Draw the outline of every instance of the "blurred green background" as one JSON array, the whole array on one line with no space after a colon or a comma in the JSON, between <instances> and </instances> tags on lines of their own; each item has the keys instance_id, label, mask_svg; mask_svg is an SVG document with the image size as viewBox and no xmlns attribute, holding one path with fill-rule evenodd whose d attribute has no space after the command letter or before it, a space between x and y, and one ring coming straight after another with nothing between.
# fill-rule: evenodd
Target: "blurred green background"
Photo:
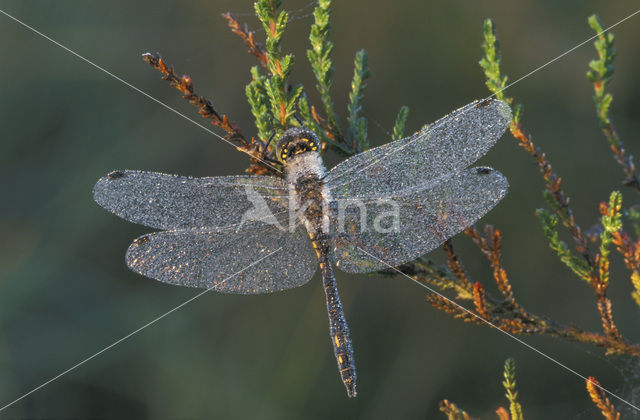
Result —
<instances>
[{"instance_id":1,"label":"blurred green background","mask_svg":"<svg viewBox=\"0 0 640 420\"><path fill-rule=\"evenodd\" d=\"M443 418L437 403L447 397L479 418L494 418L498 404L506 404L500 383L504 358L516 358L518 389L526 419L600 418L585 392L584 381L495 330L463 323L430 307L425 300L425 290L405 279L339 274L338 280L354 342L358 369L358 399L349 400L339 379L329 341L323 293L318 276L303 288L273 295L239 296L208 294L83 365L0 413L0 417L199 418ZM241 174L248 161L230 146L13 21L0 14L0 388L0 407L193 296L198 291L166 285L134 274L124 265L124 253L131 239L149 230L121 220L94 204L90 193L96 180L110 170L128 168L202 176ZM366 48L372 73L363 101L373 145L386 143L396 112L403 103L411 107L408 129L412 131L487 93L479 65L483 18L494 17L502 44L504 69L513 81L593 35L586 18L596 12L607 26L635 11L638 2L570 1L560 2L380 1L335 1L332 16L335 70L334 99L343 122L355 50ZM250 1L14 1L0 1L3 10L204 125L208 124L139 57L144 51L159 52L180 72L191 74L196 88L251 135L254 129L243 91L255 61L238 38L229 31L219 13L232 10L253 29L259 28ZM525 105L524 123L563 179L579 224L588 229L597 220L597 207L624 178L598 128L585 71L595 52L590 43L510 88L508 94ZM507 134L481 162L500 169L512 183L509 195L483 220L504 230L504 262L519 301L530 311L598 332L601 326L591 291L555 258L542 236L533 210L543 205L541 178L533 162ZM640 82L637 76L640 65L640 15L615 28L617 50L612 116L630 153L640 155ZM640 370L627 360L606 358L601 350L544 337L520 337L583 375L595 375L605 387L639 403ZM313 101L318 101L305 53L313 5L303 0L283 3L294 15L283 44L299 58L291 80L304 83ZM639 311L630 298L631 285L619 257L614 255L611 293L617 325L630 341L640 342ZM486 261L467 237L453 240L472 278L496 293ZM638 200L635 191L623 189L627 206ZM443 261L440 250L432 258Z\"/></svg>"}]
</instances>

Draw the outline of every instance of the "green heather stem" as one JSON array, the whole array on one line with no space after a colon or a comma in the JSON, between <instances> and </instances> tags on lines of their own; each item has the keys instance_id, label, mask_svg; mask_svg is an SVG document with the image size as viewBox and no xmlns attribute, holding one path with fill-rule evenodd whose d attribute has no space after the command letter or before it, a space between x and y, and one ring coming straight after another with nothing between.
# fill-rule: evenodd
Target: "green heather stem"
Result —
<instances>
[{"instance_id":1,"label":"green heather stem","mask_svg":"<svg viewBox=\"0 0 640 420\"><path fill-rule=\"evenodd\" d=\"M602 233L600 235L600 240L601 242L599 251L600 257L600 264L601 270L600 279L605 286L609 280L609 256L610 252L609 248L613 240L613 234L622 228L622 215L621 211L622 201L622 194L618 191L613 191L610 196L609 202L606 208L606 214L603 214L601 218L601 222L603 229Z\"/></svg>"},{"instance_id":2,"label":"green heather stem","mask_svg":"<svg viewBox=\"0 0 640 420\"><path fill-rule=\"evenodd\" d=\"M266 77L260 74L258 67L254 65L251 70L252 81L246 86L245 91L248 102L255 120L255 124L258 131L258 138L265 142L269 141L274 131L271 129L272 123L269 112L269 99L266 90Z\"/></svg>"},{"instance_id":3,"label":"green heather stem","mask_svg":"<svg viewBox=\"0 0 640 420\"><path fill-rule=\"evenodd\" d=\"M267 56L267 67L271 75L263 83L269 102L269 109L271 113L272 126L277 133L282 133L288 126L297 124L293 118L296 110L297 101L302 92L302 86L298 85L292 89L288 88L287 80L292 70L295 60L292 54L283 55L281 49L281 42L289 16L286 11L277 12L282 2L278 0L259 0L254 4L256 13L262 24L267 36L265 44Z\"/></svg>"},{"instance_id":4,"label":"green heather stem","mask_svg":"<svg viewBox=\"0 0 640 420\"><path fill-rule=\"evenodd\" d=\"M317 82L316 86L320 95L326 117L329 130L336 139L340 139L342 135L339 122L335 112L330 93L333 81L334 69L330 58L330 54L333 48L333 43L327 40L330 32L330 10L331 0L318 0L318 4L314 11L314 24L312 25L309 37L311 49L307 50L307 56Z\"/></svg>"},{"instance_id":5,"label":"green heather stem","mask_svg":"<svg viewBox=\"0 0 640 420\"><path fill-rule=\"evenodd\" d=\"M545 236L549 243L549 247L556 252L561 261L579 277L588 282L590 281L590 272L587 263L581 259L573 255L566 244L559 239L559 235L556 229L558 217L545 209L536 209L536 214L542 226L544 236Z\"/></svg>"},{"instance_id":6,"label":"green heather stem","mask_svg":"<svg viewBox=\"0 0 640 420\"><path fill-rule=\"evenodd\" d=\"M392 133L392 140L398 140L404 137L405 130L409 112L409 106L402 106L397 114Z\"/></svg>"},{"instance_id":7,"label":"green heather stem","mask_svg":"<svg viewBox=\"0 0 640 420\"><path fill-rule=\"evenodd\" d=\"M502 383L506 391L505 397L506 396L510 404L510 408L511 420L523 420L522 408L517 399L518 394L516 390L515 371L515 361L509 357L505 362L503 375L504 379Z\"/></svg>"},{"instance_id":8,"label":"green heather stem","mask_svg":"<svg viewBox=\"0 0 640 420\"><path fill-rule=\"evenodd\" d=\"M347 138L351 146L354 151L360 151L368 149L369 145L367 135L367 122L365 118L358 115L361 110L360 103L363 97L362 91L365 87L364 81L371 75L367 65L367 54L365 50L361 50L356 53L354 64L354 73L349 96L348 113L348 133Z\"/></svg>"},{"instance_id":9,"label":"green heather stem","mask_svg":"<svg viewBox=\"0 0 640 420\"><path fill-rule=\"evenodd\" d=\"M490 92L494 93L499 100L505 100L503 89L505 88L508 79L506 75L501 75L501 57L499 47L499 42L496 36L494 22L490 19L485 19L483 29L484 39L481 45L484 55L479 63L484 71L486 79L486 85Z\"/></svg>"}]
</instances>

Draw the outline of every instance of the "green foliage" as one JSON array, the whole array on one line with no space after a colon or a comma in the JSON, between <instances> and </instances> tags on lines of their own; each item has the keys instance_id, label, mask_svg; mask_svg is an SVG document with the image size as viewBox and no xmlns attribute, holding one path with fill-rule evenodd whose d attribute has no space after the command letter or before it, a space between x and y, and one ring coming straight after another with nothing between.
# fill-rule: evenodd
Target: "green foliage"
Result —
<instances>
[{"instance_id":1,"label":"green foliage","mask_svg":"<svg viewBox=\"0 0 640 420\"><path fill-rule=\"evenodd\" d=\"M260 20L267 35L266 44L266 49L269 56L269 69L272 73L277 74L281 73L277 69L271 67L276 61L280 60L280 51L281 41L288 18L288 12L282 11L278 16L277 10L281 5L281 0L259 0L254 3L254 8L259 20Z\"/></svg>"},{"instance_id":2,"label":"green foliage","mask_svg":"<svg viewBox=\"0 0 640 420\"><path fill-rule=\"evenodd\" d=\"M614 71L613 62L616 52L615 48L613 48L614 36L611 32L604 34L603 28L598 16L594 14L587 19L590 26L598 35L594 45L598 54L598 59L590 61L589 65L590 69L587 73L588 79L593 82L600 82L606 84L611 81Z\"/></svg>"},{"instance_id":3,"label":"green foliage","mask_svg":"<svg viewBox=\"0 0 640 420\"><path fill-rule=\"evenodd\" d=\"M479 63L483 70L486 78L486 85L491 92L500 100L505 100L503 90L505 87L508 79L506 75L501 75L500 67L501 65L501 57L499 49L499 42L496 36L494 24L491 19L485 19L483 29L484 39L481 45L484 55Z\"/></svg>"},{"instance_id":4,"label":"green foliage","mask_svg":"<svg viewBox=\"0 0 640 420\"><path fill-rule=\"evenodd\" d=\"M354 73L351 85L351 91L349 95L348 114L347 120L348 124L347 139L352 145L352 150L360 151L368 149L369 145L367 135L367 123L366 118L357 116L361 109L360 102L363 97L362 91L365 87L364 81L370 76L370 72L367 63L368 56L365 50L361 50L356 53L354 64Z\"/></svg>"},{"instance_id":5,"label":"green foliage","mask_svg":"<svg viewBox=\"0 0 640 420\"><path fill-rule=\"evenodd\" d=\"M367 53L363 50L358 51L355 56L353 76L347 109L347 121L348 125L344 131L339 122L330 93L333 82L334 69L330 57L333 45L328 39L330 31L330 12L331 0L319 0L314 11L314 22L311 27L309 38L311 47L307 52L322 104L321 111L311 105L302 85L291 86L288 82L295 60L293 54L282 54L281 44L289 16L286 11L278 11L282 2L273 0L259 0L254 3L255 11L266 33L264 48L252 38L255 33L240 29L241 25L230 15L225 16L234 32L239 35L250 45L252 54L258 56L267 71L266 75L260 74L260 67L252 67L251 72L251 81L246 87L245 91L258 132L257 137L265 143L272 139L277 140L284 130L292 126L303 124L317 134L322 143L342 153L349 155L365 150L369 147L366 118L362 114L362 102L365 83L370 74L367 64ZM393 139L399 139L404 131L409 108L403 107L398 114L393 131Z\"/></svg>"},{"instance_id":6,"label":"green foliage","mask_svg":"<svg viewBox=\"0 0 640 420\"><path fill-rule=\"evenodd\" d=\"M398 140L404 137L405 127L406 129L406 124L409 112L409 106L402 106L397 114L392 133L392 140Z\"/></svg>"},{"instance_id":7,"label":"green foliage","mask_svg":"<svg viewBox=\"0 0 640 420\"><path fill-rule=\"evenodd\" d=\"M616 53L615 47L613 49L614 37L613 33L608 33L604 34L602 25L597 15L593 15L588 18L588 22L591 27L598 35L594 45L597 52L598 58L589 62L589 69L586 74L588 80L594 84L594 95L593 97L599 122L600 128L604 130L608 141L616 147L620 147L620 141L611 126L611 121L609 117L609 111L613 98L611 94L607 93L605 89L607 85L612 79L614 71L613 63Z\"/></svg>"},{"instance_id":8,"label":"green foliage","mask_svg":"<svg viewBox=\"0 0 640 420\"><path fill-rule=\"evenodd\" d=\"M609 213L610 214L602 216L602 225L604 229L604 233L613 233L619 231L622 227L622 215L620 211L622 206L622 194L618 191L613 191L611 192L608 205Z\"/></svg>"},{"instance_id":9,"label":"green foliage","mask_svg":"<svg viewBox=\"0 0 640 420\"><path fill-rule=\"evenodd\" d=\"M610 106L613 99L612 95L605 91L606 86L612 79L614 71L613 63L616 53L615 47L613 49L614 37L613 33L608 33L604 34L602 25L597 15L593 15L588 18L589 25L598 35L594 45L597 52L598 58L589 62L589 69L586 74L588 79L594 84L594 95L593 99L595 103L600 126L604 129L611 124L610 120L608 116ZM614 146L619 146L619 141L616 135L610 138L608 135L608 139Z\"/></svg>"},{"instance_id":10,"label":"green foliage","mask_svg":"<svg viewBox=\"0 0 640 420\"><path fill-rule=\"evenodd\" d=\"M273 129L279 134L289 126L297 124L293 117L296 111L296 105L303 89L300 84L290 90L287 81L295 61L293 54L282 55L281 48L281 42L288 19L288 15L286 11L277 12L282 1L260 0L254 4L256 13L266 32L267 38L265 43L267 56L267 67L270 73L269 77L262 81L267 96L269 100L269 107ZM265 121L262 114L259 119L261 124Z\"/></svg>"},{"instance_id":11,"label":"green foliage","mask_svg":"<svg viewBox=\"0 0 640 420\"><path fill-rule=\"evenodd\" d=\"M329 55L333 48L333 44L328 39L330 28L330 10L331 0L319 0L317 6L314 11L314 23L311 28L309 39L312 47L307 52L307 56L312 68L312 70L317 81L317 89L320 94L329 127L335 137L341 137L341 132L339 123L335 113L332 100L330 95L330 91L333 81L334 69Z\"/></svg>"},{"instance_id":12,"label":"green foliage","mask_svg":"<svg viewBox=\"0 0 640 420\"><path fill-rule=\"evenodd\" d=\"M610 196L607 210L607 214L603 214L601 218L601 222L603 229L602 233L600 235L601 244L600 245L600 255L603 260L607 260L610 252L609 248L613 240L612 234L619 231L622 227L622 213L620 212L622 204L622 194L618 191L613 191ZM608 270L605 271L605 277L600 280L607 282L608 280Z\"/></svg>"},{"instance_id":13,"label":"green foliage","mask_svg":"<svg viewBox=\"0 0 640 420\"><path fill-rule=\"evenodd\" d=\"M266 82L267 78L259 73L258 67L254 66L251 70L252 81L246 86L245 91L250 108L255 120L255 124L258 131L258 138L265 142L271 138L273 132L271 128L272 124L268 112L270 102L266 90Z\"/></svg>"},{"instance_id":14,"label":"green foliage","mask_svg":"<svg viewBox=\"0 0 640 420\"><path fill-rule=\"evenodd\" d=\"M589 267L583 260L575 256L573 256L566 243L559 239L559 235L556 229L558 217L545 209L536 209L536 215L539 219L541 223L544 235L549 243L549 247L556 252L561 261L577 275L588 282L590 278L589 275Z\"/></svg>"},{"instance_id":15,"label":"green foliage","mask_svg":"<svg viewBox=\"0 0 640 420\"><path fill-rule=\"evenodd\" d=\"M524 106L523 105L518 103L513 106L513 122L517 125L519 125L521 121L522 114L524 110Z\"/></svg>"},{"instance_id":16,"label":"green foliage","mask_svg":"<svg viewBox=\"0 0 640 420\"><path fill-rule=\"evenodd\" d=\"M515 361L510 358L505 361L503 376L504 376L504 380L502 383L506 391L505 397L506 396L510 404L510 408L511 420L523 420L522 408L517 399L518 394L516 390L515 371Z\"/></svg>"}]
</instances>

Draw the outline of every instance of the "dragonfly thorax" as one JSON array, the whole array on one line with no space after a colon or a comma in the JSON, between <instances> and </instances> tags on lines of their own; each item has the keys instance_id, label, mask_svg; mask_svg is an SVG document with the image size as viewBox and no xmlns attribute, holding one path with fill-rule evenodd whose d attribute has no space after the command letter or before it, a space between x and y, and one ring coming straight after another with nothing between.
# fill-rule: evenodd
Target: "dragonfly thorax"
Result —
<instances>
[{"instance_id":1,"label":"dragonfly thorax","mask_svg":"<svg viewBox=\"0 0 640 420\"><path fill-rule=\"evenodd\" d=\"M314 151L300 154L294 156L286 163L287 179L293 190L293 208L298 215L304 220L307 225L307 230L314 231L327 231L322 227L328 224L328 218L326 221L329 198L323 180L326 171L319 153Z\"/></svg>"},{"instance_id":2,"label":"dragonfly thorax","mask_svg":"<svg viewBox=\"0 0 640 420\"><path fill-rule=\"evenodd\" d=\"M277 149L278 155L285 165L286 177L291 189L290 201L292 210L294 210L296 217L302 220L313 239L318 232L328 232L328 208L329 198L325 186L324 179L326 171L322 158L318 151L316 135L308 130L297 128L293 128L286 131L278 143Z\"/></svg>"}]
</instances>

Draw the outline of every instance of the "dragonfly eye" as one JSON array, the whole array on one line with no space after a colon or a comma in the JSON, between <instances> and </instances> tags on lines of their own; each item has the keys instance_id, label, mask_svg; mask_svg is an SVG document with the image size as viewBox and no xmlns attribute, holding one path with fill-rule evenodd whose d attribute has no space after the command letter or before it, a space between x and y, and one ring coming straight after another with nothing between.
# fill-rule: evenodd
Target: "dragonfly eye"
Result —
<instances>
[{"instance_id":1,"label":"dragonfly eye","mask_svg":"<svg viewBox=\"0 0 640 420\"><path fill-rule=\"evenodd\" d=\"M280 140L279 140L276 148L277 152L277 157L284 163L293 156L308 152L317 152L319 149L319 143L315 134L308 130L301 128L291 128L285 132Z\"/></svg>"}]
</instances>

